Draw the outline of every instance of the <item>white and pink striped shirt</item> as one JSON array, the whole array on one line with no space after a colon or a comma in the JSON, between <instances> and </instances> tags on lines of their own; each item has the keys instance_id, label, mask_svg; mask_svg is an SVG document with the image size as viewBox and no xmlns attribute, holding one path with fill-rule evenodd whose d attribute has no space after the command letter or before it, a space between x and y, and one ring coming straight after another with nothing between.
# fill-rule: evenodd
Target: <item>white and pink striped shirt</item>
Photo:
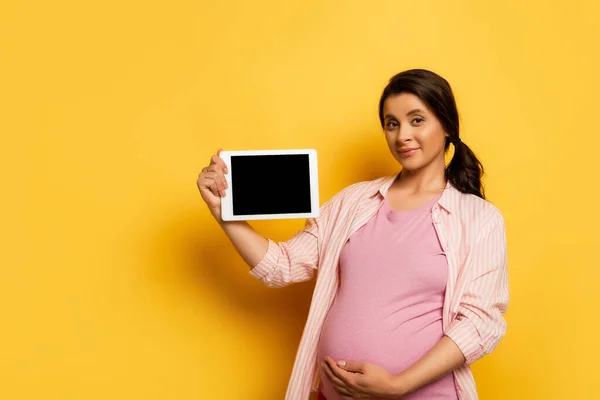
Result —
<instances>
[{"instance_id":1,"label":"white and pink striped shirt","mask_svg":"<svg viewBox=\"0 0 600 400\"><path fill-rule=\"evenodd\" d=\"M432 210L434 226L448 260L448 276L443 309L443 331L462 351L466 359L465 365L453 372L459 400L478 399L475 382L469 365L495 349L507 329L503 315L507 309L509 295L508 288L506 238L503 217L496 207L479 197L460 192L449 183ZM317 353L319 336L328 311L333 301L339 284L338 263L341 251L349 237L374 216L383 202L385 194L399 174L370 181L360 182L343 189L322 206L319 218L308 219L304 228L287 241L276 243L270 239L267 254L249 273L268 286L276 288L308 280L317 272L317 279L307 320L299 346L285 399L290 400L309 400L310 392L318 390L320 377Z\"/></svg>"}]
</instances>

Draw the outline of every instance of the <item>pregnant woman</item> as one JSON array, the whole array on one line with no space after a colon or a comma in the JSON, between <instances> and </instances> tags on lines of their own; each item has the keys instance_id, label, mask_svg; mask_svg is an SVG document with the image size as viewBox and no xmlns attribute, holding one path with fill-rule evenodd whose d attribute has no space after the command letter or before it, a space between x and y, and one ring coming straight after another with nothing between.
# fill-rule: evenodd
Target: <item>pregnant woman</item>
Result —
<instances>
[{"instance_id":1,"label":"pregnant woman","mask_svg":"<svg viewBox=\"0 0 600 400\"><path fill-rule=\"evenodd\" d=\"M319 218L307 219L306 226L287 241L278 243L259 234L245 222L224 222L220 216L220 198L224 194L226 167L217 153L199 175L197 184L203 199L239 253L251 268L250 273L269 287L280 287L317 277L311 305L286 394L286 400L308 400L311 391L318 391L318 399L423 399L478 399L477 392L470 365L494 349L507 330L504 316L508 302L508 286L505 229L502 215L484 196L481 179L483 172L481 164L459 135L459 117L451 87L445 79L430 71L418 69L401 72L391 78L379 101L379 117L391 155L399 162L400 171L391 176L354 184L342 190L322 206ZM447 166L444 157L451 145L455 148L451 161ZM359 159L360 165L368 165L368 160Z\"/></svg>"}]
</instances>

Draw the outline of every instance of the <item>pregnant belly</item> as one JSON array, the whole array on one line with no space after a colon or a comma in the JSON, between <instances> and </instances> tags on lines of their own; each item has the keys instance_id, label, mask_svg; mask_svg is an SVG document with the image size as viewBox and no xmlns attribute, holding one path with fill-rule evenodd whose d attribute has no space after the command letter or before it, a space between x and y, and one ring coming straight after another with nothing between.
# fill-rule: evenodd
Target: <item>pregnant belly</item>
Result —
<instances>
[{"instance_id":1,"label":"pregnant belly","mask_svg":"<svg viewBox=\"0 0 600 400\"><path fill-rule=\"evenodd\" d=\"M324 324L319 341L318 356L321 361L328 355L336 360L348 360L372 363L382 367L392 374L396 374L403 371L427 353L443 337L441 310L432 311L421 315L403 316L401 312L388 314L374 313L363 315L349 315L337 312L332 307Z\"/></svg>"},{"instance_id":2,"label":"pregnant belly","mask_svg":"<svg viewBox=\"0 0 600 400\"><path fill-rule=\"evenodd\" d=\"M398 313L386 314L381 312L364 315L356 315L348 316L343 313L337 313L333 307L326 320L319 340L318 355L319 360L324 360L327 355L337 361L346 360L371 363L382 367L390 373L395 375L405 370L426 354L443 337L441 312L432 312L406 319ZM401 400L456 400L457 396L454 385L453 374L451 373L437 381L429 384L408 395L404 396ZM320 389L328 400L342 400L323 371L321 371L321 384Z\"/></svg>"}]
</instances>

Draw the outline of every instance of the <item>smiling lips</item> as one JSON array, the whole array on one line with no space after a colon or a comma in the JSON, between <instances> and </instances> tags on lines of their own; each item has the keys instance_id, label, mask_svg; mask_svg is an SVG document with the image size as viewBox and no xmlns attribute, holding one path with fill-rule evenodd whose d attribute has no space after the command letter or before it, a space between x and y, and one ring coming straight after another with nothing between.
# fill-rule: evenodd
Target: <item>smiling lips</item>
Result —
<instances>
[{"instance_id":1,"label":"smiling lips","mask_svg":"<svg viewBox=\"0 0 600 400\"><path fill-rule=\"evenodd\" d=\"M415 154L416 152L419 148L402 148L404 149L399 149L398 152L401 157L409 157Z\"/></svg>"}]
</instances>

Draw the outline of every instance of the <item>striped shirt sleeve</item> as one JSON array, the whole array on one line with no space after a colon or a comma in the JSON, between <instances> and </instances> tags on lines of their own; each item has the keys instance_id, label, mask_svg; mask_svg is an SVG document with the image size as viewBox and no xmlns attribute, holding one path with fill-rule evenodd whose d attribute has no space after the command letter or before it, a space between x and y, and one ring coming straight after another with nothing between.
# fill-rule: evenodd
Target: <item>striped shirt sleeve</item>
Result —
<instances>
[{"instance_id":1,"label":"striped shirt sleeve","mask_svg":"<svg viewBox=\"0 0 600 400\"><path fill-rule=\"evenodd\" d=\"M496 211L496 215L483 226L476 244L470 252L465 268L469 268L470 281L462 297L457 316L449 326L445 335L455 342L465 357L467 364L471 364L485 355L492 352L506 332L506 324L503 314L507 311L508 299L508 286L506 240L504 223L500 212Z\"/></svg>"},{"instance_id":2,"label":"striped shirt sleeve","mask_svg":"<svg viewBox=\"0 0 600 400\"><path fill-rule=\"evenodd\" d=\"M268 287L279 288L295 283L306 281L312 278L318 265L319 252L318 249L318 241L319 219L311 218L306 220L304 228L296 233L293 237L286 241L278 242L268 239L269 243L267 252L259 262L248 272Z\"/></svg>"}]
</instances>

